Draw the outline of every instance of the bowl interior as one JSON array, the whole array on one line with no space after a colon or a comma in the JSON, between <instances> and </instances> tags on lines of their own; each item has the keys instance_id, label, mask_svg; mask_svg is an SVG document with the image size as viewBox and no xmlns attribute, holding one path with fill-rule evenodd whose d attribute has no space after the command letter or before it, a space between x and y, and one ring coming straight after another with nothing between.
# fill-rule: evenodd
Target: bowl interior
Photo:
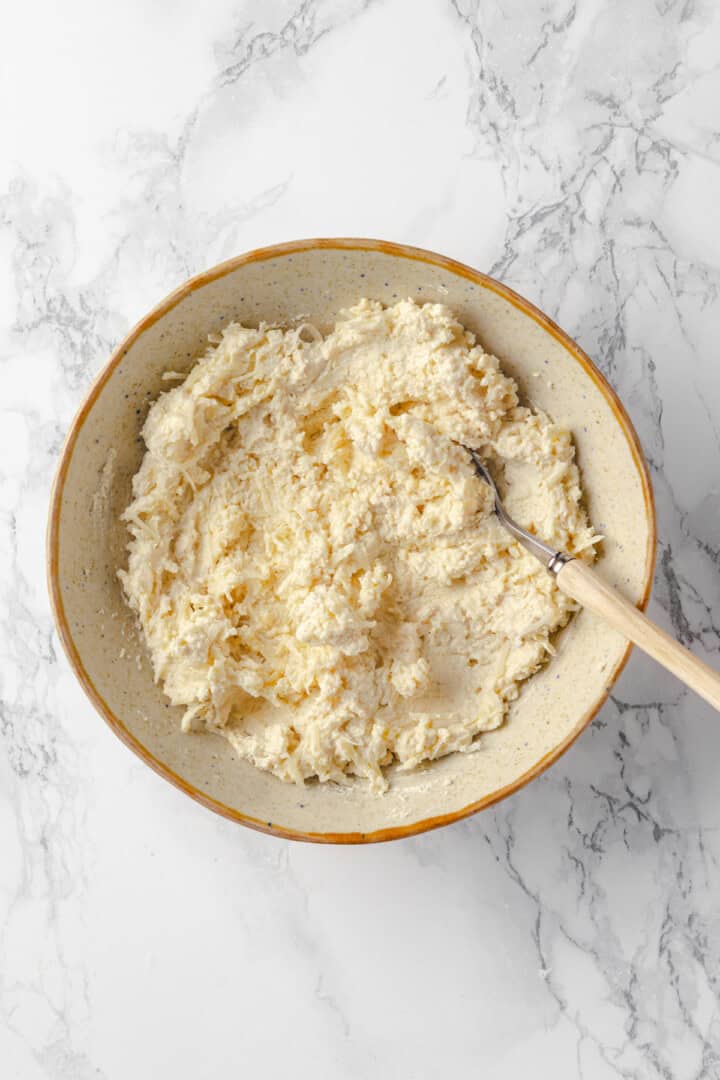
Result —
<instances>
[{"instance_id":1,"label":"bowl interior","mask_svg":"<svg viewBox=\"0 0 720 1080\"><path fill-rule=\"evenodd\" d=\"M410 776L395 774L388 794L375 797L360 780L345 788L311 783L300 789L237 760L224 740L212 735L183 735L180 731L181 710L169 706L153 681L147 656L121 594L115 571L124 563L127 535L118 517L129 501L131 479L144 452L139 432L149 405L167 385L161 377L167 369L186 371L206 345L207 335L235 318L246 323L312 321L322 329L330 328L339 309L367 296L389 304L402 297L446 302L515 379L526 398L573 431L588 507L594 526L606 536L599 563L602 574L636 602L646 597L654 556L654 518L645 467L630 426L601 378L563 334L525 303L489 279L429 253L364 241L332 241L282 246L235 260L190 282L151 313L126 339L94 386L70 434L56 482L50 532L50 579L58 622L66 649L90 697L119 735L164 776L223 813L278 832L338 840L402 835L490 803L541 769L581 731L603 699L627 652L626 641L591 615L581 611L560 636L556 658L527 683L500 730L482 735L475 753L447 757Z\"/></svg>"}]
</instances>

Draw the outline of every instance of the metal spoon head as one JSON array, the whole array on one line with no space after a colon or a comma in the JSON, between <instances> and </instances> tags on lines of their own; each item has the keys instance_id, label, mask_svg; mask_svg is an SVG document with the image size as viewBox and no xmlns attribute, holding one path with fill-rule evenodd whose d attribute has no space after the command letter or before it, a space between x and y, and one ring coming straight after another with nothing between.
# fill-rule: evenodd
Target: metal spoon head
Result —
<instances>
[{"instance_id":1,"label":"metal spoon head","mask_svg":"<svg viewBox=\"0 0 720 1080\"><path fill-rule=\"evenodd\" d=\"M490 473L476 450L464 444L460 444L468 452L470 456L477 474L482 479L489 485L494 496L496 512L502 508L498 490Z\"/></svg>"},{"instance_id":2,"label":"metal spoon head","mask_svg":"<svg viewBox=\"0 0 720 1080\"><path fill-rule=\"evenodd\" d=\"M506 510L501 500L493 478L476 450L464 444L459 444L469 453L477 475L489 485L494 497L494 507L496 515L505 528L532 554L552 573L557 573L558 569L571 557L553 548L525 529L518 525Z\"/></svg>"}]
</instances>

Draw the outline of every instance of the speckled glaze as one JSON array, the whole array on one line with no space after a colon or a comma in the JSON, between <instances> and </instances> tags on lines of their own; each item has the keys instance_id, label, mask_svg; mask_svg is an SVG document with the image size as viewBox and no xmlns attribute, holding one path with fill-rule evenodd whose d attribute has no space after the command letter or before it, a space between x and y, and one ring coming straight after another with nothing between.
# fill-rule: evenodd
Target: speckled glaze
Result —
<instances>
[{"instance_id":1,"label":"speckled glaze","mask_svg":"<svg viewBox=\"0 0 720 1080\"><path fill-rule=\"evenodd\" d=\"M630 422L609 386L581 350L540 311L493 279L433 253L373 240L305 240L251 252L193 278L154 309L122 342L91 389L68 435L55 481L48 534L48 567L51 598L61 639L80 682L96 708L120 738L161 775L210 808L246 825L291 838L340 843L392 839L442 825L490 805L534 778L571 744L599 708L630 653L625 640L587 613L580 613L560 636L557 657L525 686L502 728L482 736L475 754L449 756L410 776L395 774L388 794L375 797L358 781L343 789L332 785L290 786L236 758L224 740L210 735L187 736L180 732L181 709L170 707L152 680L150 666L119 587L115 570L124 562L127 534L118 517L129 500L131 479L144 452L139 432L149 405L166 386L161 377L166 370L187 371L210 334L234 318L246 323L310 321L329 329L338 310L364 295L388 303L405 297L446 302L517 381L524 395L574 434L589 511L595 527L607 536L598 566L602 575L643 607L647 602L654 564L655 520L647 467Z\"/></svg>"}]
</instances>

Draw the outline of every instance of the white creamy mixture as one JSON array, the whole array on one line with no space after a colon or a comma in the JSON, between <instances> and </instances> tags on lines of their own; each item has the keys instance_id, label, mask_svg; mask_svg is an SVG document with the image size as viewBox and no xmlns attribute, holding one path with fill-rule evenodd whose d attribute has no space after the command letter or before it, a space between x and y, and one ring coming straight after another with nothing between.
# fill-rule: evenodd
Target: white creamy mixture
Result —
<instances>
[{"instance_id":1,"label":"white creamy mixture","mask_svg":"<svg viewBox=\"0 0 720 1080\"><path fill-rule=\"evenodd\" d=\"M571 437L542 414L518 405L517 387L443 305L402 302L388 309L366 299L342 314L326 338L310 327L289 330L231 324L179 386L162 395L150 410L143 432L148 451L133 482L133 501L124 515L131 533L128 570L119 572L128 601L137 613L158 679L172 703L185 706L184 729L221 732L240 756L286 780L345 780L349 774L366 777L377 791L387 786L382 767L394 760L406 771L449 752L472 750L477 734L500 726L509 703L552 651L551 635L566 622L574 606L543 568L496 522L489 490L474 474L468 455L452 439L477 447L493 469L512 516L558 548L592 557L593 534L580 505L581 494Z\"/></svg>"}]
</instances>

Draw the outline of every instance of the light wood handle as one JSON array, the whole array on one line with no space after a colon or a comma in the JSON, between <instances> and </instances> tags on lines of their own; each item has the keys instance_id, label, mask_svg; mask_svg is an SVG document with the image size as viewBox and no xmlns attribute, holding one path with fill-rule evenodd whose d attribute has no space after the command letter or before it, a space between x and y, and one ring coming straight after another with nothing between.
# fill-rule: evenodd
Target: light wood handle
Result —
<instances>
[{"instance_id":1,"label":"light wood handle","mask_svg":"<svg viewBox=\"0 0 720 1080\"><path fill-rule=\"evenodd\" d=\"M715 708L720 710L720 675L657 626L617 591L600 578L593 570L581 561L574 559L561 567L557 574L557 585L568 595L603 619L695 691Z\"/></svg>"}]
</instances>

